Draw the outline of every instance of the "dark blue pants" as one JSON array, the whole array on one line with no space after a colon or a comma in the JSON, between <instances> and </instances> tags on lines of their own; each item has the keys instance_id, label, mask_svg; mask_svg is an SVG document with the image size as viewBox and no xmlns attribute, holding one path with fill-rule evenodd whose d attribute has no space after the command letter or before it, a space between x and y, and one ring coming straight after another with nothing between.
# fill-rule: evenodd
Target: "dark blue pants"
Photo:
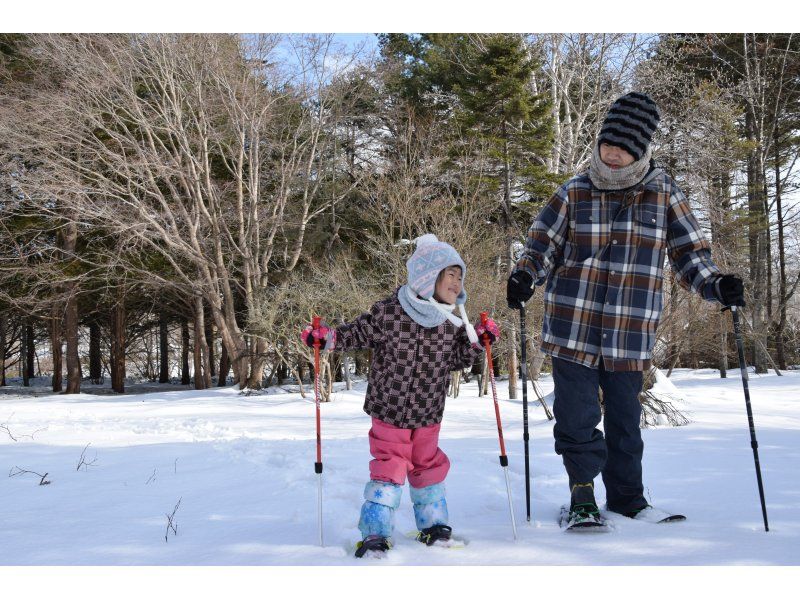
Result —
<instances>
[{"instance_id":1,"label":"dark blue pants","mask_svg":"<svg viewBox=\"0 0 800 598\"><path fill-rule=\"evenodd\" d=\"M607 508L614 511L624 512L643 507L647 504L643 495L642 472L643 443L640 428L641 406L638 399L643 380L642 372L607 372L602 365L595 369L562 359L552 357L555 392L554 409L555 420L554 432L556 453L562 456L570 484L591 482L600 472L606 489ZM605 412L603 417L600 409L598 387L603 389ZM602 419L606 436L596 427Z\"/></svg>"}]
</instances>

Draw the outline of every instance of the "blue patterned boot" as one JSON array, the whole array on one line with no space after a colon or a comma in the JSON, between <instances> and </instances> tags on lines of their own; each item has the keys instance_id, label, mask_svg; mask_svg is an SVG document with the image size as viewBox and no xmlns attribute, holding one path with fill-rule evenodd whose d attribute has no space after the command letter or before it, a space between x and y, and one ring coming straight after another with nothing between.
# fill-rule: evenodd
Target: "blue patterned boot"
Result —
<instances>
[{"instance_id":1,"label":"blue patterned boot","mask_svg":"<svg viewBox=\"0 0 800 598\"><path fill-rule=\"evenodd\" d=\"M394 513L400 503L402 492L402 486L386 482L372 480L366 484L364 491L365 501L362 506L358 527L364 540L371 537L389 538L392 534L394 525Z\"/></svg>"},{"instance_id":2,"label":"blue patterned boot","mask_svg":"<svg viewBox=\"0 0 800 598\"><path fill-rule=\"evenodd\" d=\"M422 542L431 545L438 541L449 541L452 529L448 526L448 513L445 495L444 482L421 488L410 487L410 493L413 504L416 525L420 533L417 538Z\"/></svg>"}]
</instances>

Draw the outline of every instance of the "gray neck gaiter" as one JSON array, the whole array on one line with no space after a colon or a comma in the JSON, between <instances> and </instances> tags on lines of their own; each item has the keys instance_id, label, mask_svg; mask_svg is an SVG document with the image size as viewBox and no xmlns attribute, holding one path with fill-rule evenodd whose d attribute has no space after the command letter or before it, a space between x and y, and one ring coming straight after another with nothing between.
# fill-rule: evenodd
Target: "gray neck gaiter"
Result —
<instances>
[{"instance_id":1,"label":"gray neck gaiter","mask_svg":"<svg viewBox=\"0 0 800 598\"><path fill-rule=\"evenodd\" d=\"M646 153L641 159L625 167L617 169L613 169L601 161L599 150L599 144L595 143L589 169L589 176L594 186L600 190L619 190L628 188L640 182L649 170L651 154L652 154L651 146L648 146Z\"/></svg>"}]
</instances>

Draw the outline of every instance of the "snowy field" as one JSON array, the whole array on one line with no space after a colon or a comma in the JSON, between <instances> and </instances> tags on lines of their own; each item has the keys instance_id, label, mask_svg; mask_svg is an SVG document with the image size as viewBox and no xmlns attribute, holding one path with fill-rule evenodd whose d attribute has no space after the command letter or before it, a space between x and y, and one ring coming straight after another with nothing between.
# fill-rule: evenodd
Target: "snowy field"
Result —
<instances>
[{"instance_id":1,"label":"snowy field","mask_svg":"<svg viewBox=\"0 0 800 598\"><path fill-rule=\"evenodd\" d=\"M322 405L324 548L318 542L313 399L279 389L248 396L230 388L204 391L166 391L122 396L19 394L6 387L0 397L0 487L3 523L0 527L0 565L335 565L357 567L402 565L800 565L800 474L800 371L751 377L750 383L771 531L763 529L739 370L722 379L713 370L677 370L670 380L684 400L676 404L691 420L690 426L645 429L645 490L653 505L688 516L687 522L661 526L614 518L616 529L608 534L564 534L555 521L561 504L568 500L567 480L559 457L553 453L552 425L530 391L532 522L525 521L521 401L509 401L506 382L498 382L519 538L513 541L491 397L478 398L476 382L462 385L460 398L448 400L440 443L453 464L446 483L452 527L470 543L460 551L425 547L404 535L415 530L407 490L398 512L394 548L383 561L353 559L352 546L360 537L356 525L367 475L369 417L361 411L365 383L348 392L337 387L332 402ZM540 382L546 394L553 389L549 375ZM35 473L11 475L21 469L47 476L43 486ZM172 512L176 532L167 528ZM605 500L598 480L598 502ZM77 469L83 452L87 464Z\"/></svg>"}]
</instances>

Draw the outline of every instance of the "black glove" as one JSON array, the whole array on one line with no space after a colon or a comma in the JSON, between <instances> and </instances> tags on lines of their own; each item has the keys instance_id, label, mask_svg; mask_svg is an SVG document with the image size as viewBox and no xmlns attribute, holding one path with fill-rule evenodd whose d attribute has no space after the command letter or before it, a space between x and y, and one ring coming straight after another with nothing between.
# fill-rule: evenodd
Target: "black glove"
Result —
<instances>
[{"instance_id":1,"label":"black glove","mask_svg":"<svg viewBox=\"0 0 800 598\"><path fill-rule=\"evenodd\" d=\"M718 283L717 292L717 299L726 307L734 306L741 307L745 307L744 292L744 287L742 279L735 275L731 274L722 275Z\"/></svg>"},{"instance_id":2,"label":"black glove","mask_svg":"<svg viewBox=\"0 0 800 598\"><path fill-rule=\"evenodd\" d=\"M522 302L526 302L534 295L533 280L530 274L522 269L513 273L509 278L507 284L507 302L510 309L522 309Z\"/></svg>"}]
</instances>

